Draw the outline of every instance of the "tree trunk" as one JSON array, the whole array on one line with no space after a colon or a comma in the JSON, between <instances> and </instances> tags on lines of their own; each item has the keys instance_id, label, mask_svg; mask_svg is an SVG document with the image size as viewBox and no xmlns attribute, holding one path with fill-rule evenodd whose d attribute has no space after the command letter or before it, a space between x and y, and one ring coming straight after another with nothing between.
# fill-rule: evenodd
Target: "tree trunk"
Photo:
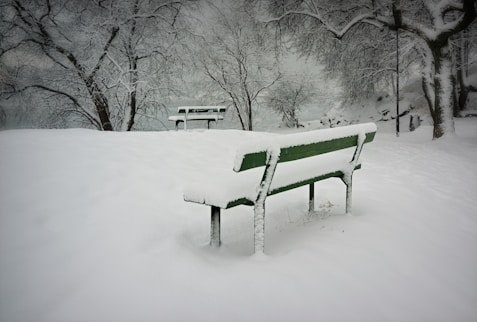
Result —
<instances>
[{"instance_id":1,"label":"tree trunk","mask_svg":"<svg viewBox=\"0 0 477 322\"><path fill-rule=\"evenodd\" d=\"M424 94L425 98L429 108L430 114L433 120L435 120L435 115L434 106L432 98L434 96L432 93L432 85L431 85L427 76L423 75L422 78L422 87Z\"/></svg>"},{"instance_id":2,"label":"tree trunk","mask_svg":"<svg viewBox=\"0 0 477 322\"><path fill-rule=\"evenodd\" d=\"M229 92L229 95L231 98L236 111L239 118L240 123L242 127L242 130L246 130L247 129L246 126L242 112L239 106L236 102L233 96Z\"/></svg>"},{"instance_id":3,"label":"tree trunk","mask_svg":"<svg viewBox=\"0 0 477 322\"><path fill-rule=\"evenodd\" d=\"M459 115L461 111L465 110L467 102L468 95L471 90L467 83L468 70L469 66L469 58L470 42L469 40L471 36L470 32L468 30L464 30L456 36L458 45L455 48L457 52L455 53L456 65L458 66L457 73L458 102L457 103L458 107L457 112Z\"/></svg>"},{"instance_id":4,"label":"tree trunk","mask_svg":"<svg viewBox=\"0 0 477 322\"><path fill-rule=\"evenodd\" d=\"M442 137L443 135L455 133L454 120L453 121L454 103L453 96L455 84L452 79L452 59L448 41L444 44L429 44L433 54L435 68L434 83L435 94L434 115L434 126L433 137L434 139Z\"/></svg>"},{"instance_id":5,"label":"tree trunk","mask_svg":"<svg viewBox=\"0 0 477 322\"><path fill-rule=\"evenodd\" d=\"M463 87L461 87L461 88L458 99L459 111L460 112L464 110L466 106L469 92L469 88L465 86Z\"/></svg>"},{"instance_id":6,"label":"tree trunk","mask_svg":"<svg viewBox=\"0 0 477 322\"><path fill-rule=\"evenodd\" d=\"M458 117L460 113L459 108L459 103L458 96L459 98L458 89L458 83L456 78L453 72L452 81L453 86L452 99L453 113L453 117Z\"/></svg>"},{"instance_id":7,"label":"tree trunk","mask_svg":"<svg viewBox=\"0 0 477 322\"><path fill-rule=\"evenodd\" d=\"M98 114L100 120L101 130L106 131L113 131L112 122L111 124L109 113L109 104L107 99L97 84L94 80L90 78L91 79L85 80L85 84L94 104Z\"/></svg>"},{"instance_id":8,"label":"tree trunk","mask_svg":"<svg viewBox=\"0 0 477 322\"><path fill-rule=\"evenodd\" d=\"M130 63L130 74L131 72L130 82L131 88L132 86L131 92L129 95L129 107L125 116L128 119L127 124L126 131L131 131L133 127L135 120L137 109L137 91L139 76L138 78L137 65L137 57L132 57Z\"/></svg>"},{"instance_id":9,"label":"tree trunk","mask_svg":"<svg viewBox=\"0 0 477 322\"><path fill-rule=\"evenodd\" d=\"M105 96L101 93L94 93L93 96L93 100L97 110L99 118L100 118L101 126L102 130L107 131L113 131L113 129L109 116L109 109L107 101Z\"/></svg>"},{"instance_id":10,"label":"tree trunk","mask_svg":"<svg viewBox=\"0 0 477 322\"><path fill-rule=\"evenodd\" d=\"M135 120L137 109L137 94L138 82L139 78L137 69L138 59L139 59L135 52L133 44L133 37L136 33L137 20L133 18L131 25L127 45L127 54L129 62L129 83L131 87L129 95L129 107L126 108L126 112L124 116L127 120L126 131L131 131L133 127ZM139 11L139 0L136 0L133 5L133 14L137 15Z\"/></svg>"},{"instance_id":11,"label":"tree trunk","mask_svg":"<svg viewBox=\"0 0 477 322\"><path fill-rule=\"evenodd\" d=\"M125 116L129 118L126 131L131 131L133 127L135 120L136 113L137 109L137 92L136 85L134 85L134 89L130 95L130 114Z\"/></svg>"},{"instance_id":12,"label":"tree trunk","mask_svg":"<svg viewBox=\"0 0 477 322\"><path fill-rule=\"evenodd\" d=\"M248 131L253 131L252 116L252 103L249 99L248 101L247 113L248 121Z\"/></svg>"}]
</instances>

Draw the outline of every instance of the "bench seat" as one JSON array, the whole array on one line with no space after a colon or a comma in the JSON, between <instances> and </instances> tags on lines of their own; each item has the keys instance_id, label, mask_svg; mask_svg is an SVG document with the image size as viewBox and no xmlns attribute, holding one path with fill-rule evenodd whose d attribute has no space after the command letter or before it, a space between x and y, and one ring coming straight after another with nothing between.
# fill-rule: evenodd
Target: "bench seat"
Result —
<instances>
[{"instance_id":1,"label":"bench seat","mask_svg":"<svg viewBox=\"0 0 477 322\"><path fill-rule=\"evenodd\" d=\"M258 168L238 173L231 171L227 171L216 172L215 176L201 179L185 187L184 196L185 201L193 202L226 209L241 205L247 205L252 206L257 197L258 189L263 169ZM268 195L272 195L289 190L310 184L314 182L333 177L341 178L349 171L350 165L350 152L340 151L338 153L328 154L310 158L298 160L292 163L286 163L277 168L272 181ZM361 168L360 162L355 165L355 170Z\"/></svg>"}]
</instances>

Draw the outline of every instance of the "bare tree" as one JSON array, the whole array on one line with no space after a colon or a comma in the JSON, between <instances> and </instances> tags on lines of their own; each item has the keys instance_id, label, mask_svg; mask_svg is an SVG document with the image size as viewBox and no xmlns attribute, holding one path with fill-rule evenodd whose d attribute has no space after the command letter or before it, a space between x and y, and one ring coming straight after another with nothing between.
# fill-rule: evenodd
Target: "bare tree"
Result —
<instances>
[{"instance_id":1,"label":"bare tree","mask_svg":"<svg viewBox=\"0 0 477 322\"><path fill-rule=\"evenodd\" d=\"M319 0L271 0L268 7L274 16L270 21L292 29L305 26L313 26L317 29L330 35L337 39L343 39L346 35L359 26L364 25L393 30L398 29L402 31L416 43L427 67L424 79L424 87L428 90L430 107L434 122L433 138L438 138L445 134L454 132L453 109L454 103L453 96L454 90L452 52L450 45L450 37L459 34L469 26L475 19L476 15L475 0L465 0L455 1L447 0L431 1L365 0L350 2Z\"/></svg>"},{"instance_id":2,"label":"bare tree","mask_svg":"<svg viewBox=\"0 0 477 322\"><path fill-rule=\"evenodd\" d=\"M269 93L266 99L267 105L281 115L282 115L282 123L289 127L299 127L300 125L298 118L298 114L301 108L306 104L311 103L314 96L313 89L309 78L305 76L300 77L287 77L279 82Z\"/></svg>"},{"instance_id":3,"label":"bare tree","mask_svg":"<svg viewBox=\"0 0 477 322\"><path fill-rule=\"evenodd\" d=\"M213 12L210 20L214 22L204 30L204 36L200 42L200 50L197 56L197 63L199 67L210 81L212 87L220 93L223 101L230 103L234 108L239 118L243 130L253 130L253 110L261 94L275 83L280 77L271 48L270 36L265 28L253 18L252 14L239 2L220 3L210 4L208 9Z\"/></svg>"},{"instance_id":4,"label":"bare tree","mask_svg":"<svg viewBox=\"0 0 477 322\"><path fill-rule=\"evenodd\" d=\"M115 115L114 123L118 129L130 131L133 127L138 114L146 114L151 111L156 113L156 107L166 106L160 102L167 99L177 88L172 84L174 77L179 75L181 71L175 67L182 56L177 52L178 46L182 40L182 32L185 23L182 14L184 5L194 2L190 0L173 1L167 0L136 0L126 3L119 7L118 14L122 21L120 33L117 41L107 56L108 64L106 68L108 85L111 90L111 95L120 112Z\"/></svg>"},{"instance_id":5,"label":"bare tree","mask_svg":"<svg viewBox=\"0 0 477 322\"><path fill-rule=\"evenodd\" d=\"M170 54L169 50L177 37L174 29L184 1L156 0L136 0L132 1L114 0L77 0L73 1L53 0L2 0L2 32L1 57L7 67L21 71L16 76L13 92L21 95L27 91L39 93L48 93L44 105L56 104L59 113L78 122L84 122L100 130L131 130L141 108L145 109L164 86L160 82L172 73L161 74L162 69Z\"/></svg>"},{"instance_id":6,"label":"bare tree","mask_svg":"<svg viewBox=\"0 0 477 322\"><path fill-rule=\"evenodd\" d=\"M51 79L43 79L39 82L31 82L18 90L36 89L49 92L53 96L66 98L73 111L86 118L99 129L106 130L113 130L110 118L110 109L109 102L97 77L107 53L118 34L119 27L114 25L105 25L97 37L90 39L94 54L79 51L78 45L89 46L85 44L78 43L77 33L87 25L94 25L97 21L91 11L87 10L86 3L78 3L78 7L74 8L68 7L68 3L57 2L46 0L41 2L14 0L9 3L7 16L11 17L11 28L9 32L12 45L8 50L12 51L19 59L21 64L22 51L29 52L35 52L40 58L38 60L47 58L56 68L47 76L51 77L58 73L68 77L69 84ZM92 108L86 104L69 90L72 86L77 90L79 82L85 90L85 93L93 104ZM77 26L79 30L74 30L73 24ZM99 5L96 10L103 11Z\"/></svg>"}]
</instances>

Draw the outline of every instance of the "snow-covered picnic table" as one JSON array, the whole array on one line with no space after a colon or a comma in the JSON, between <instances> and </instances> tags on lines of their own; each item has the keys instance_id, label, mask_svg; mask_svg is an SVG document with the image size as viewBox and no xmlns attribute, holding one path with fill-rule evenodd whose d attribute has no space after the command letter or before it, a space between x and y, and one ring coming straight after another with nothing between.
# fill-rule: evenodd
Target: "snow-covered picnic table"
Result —
<instances>
[{"instance_id":1,"label":"snow-covered picnic table","mask_svg":"<svg viewBox=\"0 0 477 322\"><path fill-rule=\"evenodd\" d=\"M211 245L220 247L220 209L226 209L241 205L254 206L254 212L255 252L264 252L264 229L265 203L267 196L279 193L309 184L309 211L314 211L314 182L334 177L340 178L346 186L346 213L351 211L352 178L354 170L361 169L360 155L364 144L373 141L376 131L376 126L373 122L336 128L326 129L262 139L245 144L237 149L233 170L228 174L222 174L211 178L207 178L207 182L196 182L186 187L183 200L211 206Z\"/></svg>"}]
</instances>

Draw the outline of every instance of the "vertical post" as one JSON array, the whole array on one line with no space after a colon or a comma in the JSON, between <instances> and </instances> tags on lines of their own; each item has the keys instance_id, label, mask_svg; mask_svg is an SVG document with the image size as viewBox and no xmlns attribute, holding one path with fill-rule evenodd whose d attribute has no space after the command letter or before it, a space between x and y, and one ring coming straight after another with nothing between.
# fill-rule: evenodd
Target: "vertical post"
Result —
<instances>
[{"instance_id":1,"label":"vertical post","mask_svg":"<svg viewBox=\"0 0 477 322\"><path fill-rule=\"evenodd\" d=\"M220 247L221 243L220 236L220 208L215 206L211 206L211 226L210 241L210 245L214 247Z\"/></svg>"},{"instance_id":2,"label":"vertical post","mask_svg":"<svg viewBox=\"0 0 477 322\"><path fill-rule=\"evenodd\" d=\"M396 28L396 52L397 50L396 57L396 107L396 136L399 137L400 128L399 109L399 89L400 85L399 83L400 77L399 72L400 74L399 67L399 28Z\"/></svg>"},{"instance_id":3,"label":"vertical post","mask_svg":"<svg viewBox=\"0 0 477 322\"><path fill-rule=\"evenodd\" d=\"M280 147L273 147L268 149L267 150L267 159L265 169L261 180L257 197L254 203L254 253L264 253L265 225L265 203L270 187L276 169L280 154Z\"/></svg>"},{"instance_id":4,"label":"vertical post","mask_svg":"<svg viewBox=\"0 0 477 322\"><path fill-rule=\"evenodd\" d=\"M346 187L346 214L351 214L352 206L352 173L349 178L345 181Z\"/></svg>"},{"instance_id":5,"label":"vertical post","mask_svg":"<svg viewBox=\"0 0 477 322\"><path fill-rule=\"evenodd\" d=\"M402 25L402 13L400 9L400 0L393 0L392 6L392 10L395 22L396 34L396 79L397 77L396 86L396 97L397 95L396 102L396 136L400 137L399 136L399 125L400 127L399 120L399 29Z\"/></svg>"},{"instance_id":6,"label":"vertical post","mask_svg":"<svg viewBox=\"0 0 477 322\"><path fill-rule=\"evenodd\" d=\"M255 204L254 209L254 253L264 253L265 226L265 200L263 200L263 203Z\"/></svg>"},{"instance_id":7,"label":"vertical post","mask_svg":"<svg viewBox=\"0 0 477 322\"><path fill-rule=\"evenodd\" d=\"M311 183L309 186L309 213L315 212L314 211L314 183Z\"/></svg>"},{"instance_id":8,"label":"vertical post","mask_svg":"<svg viewBox=\"0 0 477 322\"><path fill-rule=\"evenodd\" d=\"M189 109L187 107L185 111L184 124L184 130L187 130L187 122Z\"/></svg>"}]
</instances>

